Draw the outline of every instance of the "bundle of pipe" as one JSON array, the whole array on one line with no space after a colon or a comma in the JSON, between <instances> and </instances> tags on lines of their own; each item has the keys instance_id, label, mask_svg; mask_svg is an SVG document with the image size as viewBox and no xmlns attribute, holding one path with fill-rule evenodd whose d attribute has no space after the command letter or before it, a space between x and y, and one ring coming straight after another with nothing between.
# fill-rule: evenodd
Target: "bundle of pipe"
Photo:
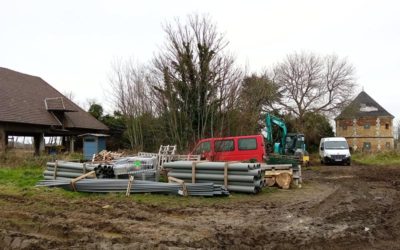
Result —
<instances>
[{"instance_id":1,"label":"bundle of pipe","mask_svg":"<svg viewBox=\"0 0 400 250\"><path fill-rule=\"evenodd\" d=\"M156 171L154 168L154 158L147 158L149 164L144 163L143 156L141 159L143 160L139 165L139 170L135 170L135 168L127 168L127 166L119 165L116 163L112 163L108 165L104 164L79 163L75 162L68 162L64 161L50 162L47 163L47 167L43 174L45 179L56 179L60 178L65 179L72 179L80 176L90 171L94 170L97 178L115 178L117 175L117 178L127 179L129 177L128 174L133 176L137 179L145 180L149 180L156 181ZM126 157L128 158L119 160L119 164L123 164L131 161L135 157Z\"/></svg>"},{"instance_id":2,"label":"bundle of pipe","mask_svg":"<svg viewBox=\"0 0 400 250\"><path fill-rule=\"evenodd\" d=\"M227 168L227 188L229 191L250 193L258 193L265 184L264 178L265 172L261 168L259 163L236 163L214 162L203 162L181 161L164 163L163 167L169 171L168 176L177 178L189 183L192 182L193 172L193 164L194 166L195 183L213 182L214 184L225 185L225 178L224 169Z\"/></svg>"},{"instance_id":3,"label":"bundle of pipe","mask_svg":"<svg viewBox=\"0 0 400 250\"><path fill-rule=\"evenodd\" d=\"M97 166L94 169L97 178L115 178L113 167L112 165L106 165L101 164Z\"/></svg>"},{"instance_id":4,"label":"bundle of pipe","mask_svg":"<svg viewBox=\"0 0 400 250\"><path fill-rule=\"evenodd\" d=\"M156 157L148 157L142 156L144 157L133 156L135 157L125 157L118 160L113 163L114 167L114 171L115 175L123 175L130 174L130 172L147 169L156 169L157 159Z\"/></svg>"},{"instance_id":5,"label":"bundle of pipe","mask_svg":"<svg viewBox=\"0 0 400 250\"><path fill-rule=\"evenodd\" d=\"M135 180L140 180L155 181L156 179L156 175L157 171L154 169L144 169L142 170L133 171L129 172L129 175L119 175L118 178L128 178L130 174L131 175L133 176Z\"/></svg>"},{"instance_id":6,"label":"bundle of pipe","mask_svg":"<svg viewBox=\"0 0 400 250\"><path fill-rule=\"evenodd\" d=\"M144 169L142 170L132 171L128 174L124 174L116 175L116 178L119 179L129 179L129 176L133 176L135 180L143 180L152 181L156 181L157 175L157 171L154 169Z\"/></svg>"},{"instance_id":7,"label":"bundle of pipe","mask_svg":"<svg viewBox=\"0 0 400 250\"><path fill-rule=\"evenodd\" d=\"M121 192L125 193L128 185L128 180L124 179L83 179L74 183L75 190L81 192L100 193ZM183 188L181 184L175 183L166 183L147 181L140 181L134 180L131 187L131 193L151 193L174 194L182 194ZM229 192L220 185L215 185L212 183L198 183L194 184L186 184L186 188L188 196L224 196L229 195ZM54 187L60 187L68 190L72 190L70 180L62 179L57 180L45 180L37 182L37 186Z\"/></svg>"},{"instance_id":8,"label":"bundle of pipe","mask_svg":"<svg viewBox=\"0 0 400 250\"><path fill-rule=\"evenodd\" d=\"M114 162L114 174L119 178L125 179L129 177L129 175L133 175L135 179L148 180L155 181L157 178L156 170L157 158L152 156L150 157L142 156L140 157L136 156L134 157L126 157Z\"/></svg>"},{"instance_id":9,"label":"bundle of pipe","mask_svg":"<svg viewBox=\"0 0 400 250\"><path fill-rule=\"evenodd\" d=\"M73 162L62 161L58 161L56 162L47 162L46 167L47 167L43 174L44 178L44 179L48 180L57 179L73 179L93 170L97 165L81 163Z\"/></svg>"}]
</instances>

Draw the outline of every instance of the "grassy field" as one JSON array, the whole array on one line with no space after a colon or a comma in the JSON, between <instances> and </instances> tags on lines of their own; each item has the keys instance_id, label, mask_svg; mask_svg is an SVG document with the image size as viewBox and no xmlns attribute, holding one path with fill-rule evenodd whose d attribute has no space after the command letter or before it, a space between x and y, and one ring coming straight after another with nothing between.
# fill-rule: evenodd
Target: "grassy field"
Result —
<instances>
[{"instance_id":1,"label":"grassy field","mask_svg":"<svg viewBox=\"0 0 400 250\"><path fill-rule=\"evenodd\" d=\"M400 167L400 152L394 151L385 151L387 152L382 152L373 154L369 153L353 153L352 156L352 164L358 165L373 166L392 166L399 165ZM308 169L317 169L321 165L320 160L318 153L312 153L314 154L310 154L310 164L312 166Z\"/></svg>"},{"instance_id":2,"label":"grassy field","mask_svg":"<svg viewBox=\"0 0 400 250\"><path fill-rule=\"evenodd\" d=\"M9 150L4 153L0 153L0 167L32 167L45 166L46 162L55 160L55 156L46 154L42 154L41 156L34 156L33 151L29 150L13 149L15 150ZM60 154L56 156L58 160L79 160L83 159L83 155L79 153L74 153L70 154Z\"/></svg>"},{"instance_id":3,"label":"grassy field","mask_svg":"<svg viewBox=\"0 0 400 250\"><path fill-rule=\"evenodd\" d=\"M400 152L394 151L386 151L388 152L384 152L373 154L368 154L364 153L354 154L352 156L352 160L354 164L366 165L371 166L386 166L399 165L400 167Z\"/></svg>"},{"instance_id":4,"label":"grassy field","mask_svg":"<svg viewBox=\"0 0 400 250\"><path fill-rule=\"evenodd\" d=\"M5 195L18 196L22 197L27 196L39 199L69 199L92 200L109 200L110 202L123 201L128 199L137 203L141 203L149 205L173 207L198 206L209 205L214 205L239 202L253 201L259 199L261 200L270 194L276 192L279 188L272 188L264 189L261 193L256 195L242 194L232 194L228 197L184 197L173 195L151 194L134 194L129 197L122 193L98 194L93 194L73 192L57 188L52 188L34 187L39 180L43 179L42 175L44 167L36 165L30 164L28 166L16 167L0 167L0 192Z\"/></svg>"}]
</instances>

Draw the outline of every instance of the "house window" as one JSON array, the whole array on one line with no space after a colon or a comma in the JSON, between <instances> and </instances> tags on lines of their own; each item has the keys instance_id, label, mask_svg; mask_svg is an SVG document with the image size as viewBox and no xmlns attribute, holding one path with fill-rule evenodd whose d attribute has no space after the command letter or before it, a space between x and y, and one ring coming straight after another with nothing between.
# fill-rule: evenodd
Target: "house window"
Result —
<instances>
[{"instance_id":1,"label":"house window","mask_svg":"<svg viewBox=\"0 0 400 250\"><path fill-rule=\"evenodd\" d=\"M385 149L390 149L391 147L390 142L386 142L385 147L387 148Z\"/></svg>"},{"instance_id":2,"label":"house window","mask_svg":"<svg viewBox=\"0 0 400 250\"><path fill-rule=\"evenodd\" d=\"M389 129L389 124L387 122L385 125L385 129Z\"/></svg>"},{"instance_id":3,"label":"house window","mask_svg":"<svg viewBox=\"0 0 400 250\"><path fill-rule=\"evenodd\" d=\"M214 147L215 145L215 151L218 152L233 151L234 149L234 141L232 140L221 140L219 141L215 141Z\"/></svg>"},{"instance_id":4,"label":"house window","mask_svg":"<svg viewBox=\"0 0 400 250\"><path fill-rule=\"evenodd\" d=\"M364 142L363 145L363 151L370 151L371 149L371 143L369 142Z\"/></svg>"},{"instance_id":5,"label":"house window","mask_svg":"<svg viewBox=\"0 0 400 250\"><path fill-rule=\"evenodd\" d=\"M365 123L367 124L364 124L364 129L369 129L370 128L370 124L369 123Z\"/></svg>"}]
</instances>

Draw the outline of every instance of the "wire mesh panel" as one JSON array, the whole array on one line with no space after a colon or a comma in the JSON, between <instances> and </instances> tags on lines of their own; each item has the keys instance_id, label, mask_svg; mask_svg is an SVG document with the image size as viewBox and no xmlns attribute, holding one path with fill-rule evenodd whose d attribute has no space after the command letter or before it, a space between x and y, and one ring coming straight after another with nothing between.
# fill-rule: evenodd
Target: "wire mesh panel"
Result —
<instances>
[{"instance_id":1,"label":"wire mesh panel","mask_svg":"<svg viewBox=\"0 0 400 250\"><path fill-rule=\"evenodd\" d=\"M133 173L140 170L155 169L156 169L157 159L156 157L127 157L119 160L114 163L114 174L117 175L124 175Z\"/></svg>"}]
</instances>

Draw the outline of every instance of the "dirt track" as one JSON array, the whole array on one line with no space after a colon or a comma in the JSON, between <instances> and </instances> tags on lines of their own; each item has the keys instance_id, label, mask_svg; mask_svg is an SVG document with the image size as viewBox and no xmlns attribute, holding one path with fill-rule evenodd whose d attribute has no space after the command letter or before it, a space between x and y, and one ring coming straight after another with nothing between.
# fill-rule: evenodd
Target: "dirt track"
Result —
<instances>
[{"instance_id":1,"label":"dirt track","mask_svg":"<svg viewBox=\"0 0 400 250\"><path fill-rule=\"evenodd\" d=\"M240 249L253 248L280 249L284 248L329 249L335 248L358 249L372 248L383 249L400 249L400 167L353 167L329 166L317 171L303 171L304 181L303 188L289 191L281 190L271 193L254 196L241 200L222 202L210 205L205 204L184 206L180 208L171 208L160 205L138 204L126 198L108 200L103 197L94 199L90 197L77 199L53 198L45 199L34 196L0 195L0 245L5 249L15 248L38 249L42 248L63 249L100 249L197 248L219 248ZM108 204L110 208L102 208Z\"/></svg>"}]
</instances>

